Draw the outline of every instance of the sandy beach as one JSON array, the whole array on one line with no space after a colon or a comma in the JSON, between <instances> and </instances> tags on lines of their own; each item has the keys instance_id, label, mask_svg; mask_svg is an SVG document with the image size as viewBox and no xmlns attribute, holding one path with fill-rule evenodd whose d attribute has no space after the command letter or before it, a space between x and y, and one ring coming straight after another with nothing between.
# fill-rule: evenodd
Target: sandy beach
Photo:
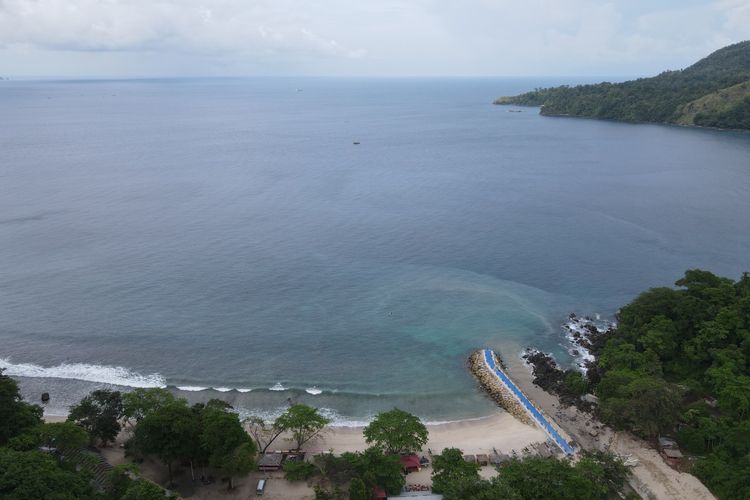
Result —
<instances>
[{"instance_id":1,"label":"sandy beach","mask_svg":"<svg viewBox=\"0 0 750 500\"><path fill-rule=\"evenodd\" d=\"M458 447L466 454L489 453L495 451L508 454L515 450L520 453L526 446L546 441L546 436L540 429L526 425L505 412L500 410L490 416L441 424L428 425L429 440L422 453L439 453L446 447ZM264 498L273 499L306 499L314 497L311 487L304 483L291 483L283 479L283 473L253 473L246 477L237 479L235 489L229 493L223 483L206 486L194 483L187 477L187 470L177 470L176 474L179 492L183 497L198 498L254 498L254 487L260 477L270 479ZM321 436L302 448L312 454L333 450L335 454L363 450L367 447L362 433L363 427L327 427ZM126 462L123 449L119 445L129 438L129 430L123 430L113 446L101 450L108 462L114 465ZM166 469L162 464L148 459L140 466L143 476L163 485L167 482ZM407 475L407 484L430 484L430 468ZM282 435L269 450L279 450L291 448L291 442ZM46 422L64 421L64 416L45 416ZM495 471L489 467L484 467L483 476L491 476Z\"/></svg>"}]
</instances>

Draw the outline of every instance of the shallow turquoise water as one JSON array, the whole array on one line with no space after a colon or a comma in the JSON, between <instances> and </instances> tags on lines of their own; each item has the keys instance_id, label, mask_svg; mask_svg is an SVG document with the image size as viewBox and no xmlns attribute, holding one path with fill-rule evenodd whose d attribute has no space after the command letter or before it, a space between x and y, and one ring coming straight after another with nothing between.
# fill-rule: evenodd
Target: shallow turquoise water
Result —
<instances>
[{"instance_id":1,"label":"shallow turquoise water","mask_svg":"<svg viewBox=\"0 0 750 500\"><path fill-rule=\"evenodd\" d=\"M3 82L0 88L4 125L0 130L0 354L30 399L49 389L55 412L100 383L229 389L182 393L194 400L220 396L249 411L274 412L291 397L332 410L340 420L360 420L395 403L433 421L478 416L491 409L465 368L465 357L477 347L493 347L512 357L526 344L562 353L559 326L569 311L608 316L644 288L671 284L688 267L701 267L734 277L750 267L750 134L540 117L533 108L517 114L489 104L494 97L547 83L516 80L392 80L260 79L84 82Z\"/></svg>"}]
</instances>

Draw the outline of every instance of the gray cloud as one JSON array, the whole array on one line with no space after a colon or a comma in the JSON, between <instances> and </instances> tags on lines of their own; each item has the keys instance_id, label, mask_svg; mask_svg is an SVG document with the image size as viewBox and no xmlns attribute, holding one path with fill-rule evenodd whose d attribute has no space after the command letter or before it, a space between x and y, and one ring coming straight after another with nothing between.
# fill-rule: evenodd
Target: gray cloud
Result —
<instances>
[{"instance_id":1,"label":"gray cloud","mask_svg":"<svg viewBox=\"0 0 750 500\"><path fill-rule=\"evenodd\" d=\"M750 37L750 2L746 0L652 0L610 1L580 0L469 0L462 2L443 0L364 0L354 1L333 0L305 1L282 0L0 0L0 71L21 73L98 74L250 74L254 73L428 75L599 74L644 73L685 64L725 44Z\"/></svg>"}]
</instances>

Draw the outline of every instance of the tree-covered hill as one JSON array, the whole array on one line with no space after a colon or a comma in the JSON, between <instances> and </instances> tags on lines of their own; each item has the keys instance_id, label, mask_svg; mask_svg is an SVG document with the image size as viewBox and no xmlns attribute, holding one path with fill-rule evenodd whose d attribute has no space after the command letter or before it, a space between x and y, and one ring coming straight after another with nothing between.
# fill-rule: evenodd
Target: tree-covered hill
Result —
<instances>
[{"instance_id":1,"label":"tree-covered hill","mask_svg":"<svg viewBox=\"0 0 750 500\"><path fill-rule=\"evenodd\" d=\"M495 104L508 104L540 106L542 115L563 115L640 122L674 123L729 128L750 129L750 40L720 49L686 69L678 71L667 71L655 77L639 79L616 84L605 82L597 84L536 89L524 94L496 99Z\"/></svg>"},{"instance_id":2,"label":"tree-covered hill","mask_svg":"<svg viewBox=\"0 0 750 500\"><path fill-rule=\"evenodd\" d=\"M693 472L723 500L750 499L750 274L744 273L737 282L699 270L689 270L676 284L679 288L655 288L643 293L619 312L617 328L607 340L602 349L595 349L599 361L588 372L589 382L600 399L600 417L608 424L633 431L646 437L669 435L676 437L682 447L699 457Z\"/></svg>"}]
</instances>

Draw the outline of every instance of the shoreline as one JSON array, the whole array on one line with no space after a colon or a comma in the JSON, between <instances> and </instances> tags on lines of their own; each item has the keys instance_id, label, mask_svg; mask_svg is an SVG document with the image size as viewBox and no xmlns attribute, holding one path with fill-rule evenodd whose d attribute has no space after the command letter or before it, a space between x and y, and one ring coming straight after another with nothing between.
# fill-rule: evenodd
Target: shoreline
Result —
<instances>
[{"instance_id":1,"label":"shoreline","mask_svg":"<svg viewBox=\"0 0 750 500\"><path fill-rule=\"evenodd\" d=\"M505 411L500 410L488 416L447 422L425 424L429 433L429 439L424 449L437 453L448 447L459 447L465 454L492 453L494 449L499 452L509 454L514 450L520 453L526 447L532 444L546 441L546 436L540 429L524 424ZM329 426L323 432L320 438L303 446L304 452L321 453L332 449L337 453L362 451L367 448L362 432L365 426ZM277 451L290 448L283 435L268 451ZM47 423L66 421L66 416L45 414L43 418ZM123 430L120 435L127 434L128 430Z\"/></svg>"}]
</instances>

